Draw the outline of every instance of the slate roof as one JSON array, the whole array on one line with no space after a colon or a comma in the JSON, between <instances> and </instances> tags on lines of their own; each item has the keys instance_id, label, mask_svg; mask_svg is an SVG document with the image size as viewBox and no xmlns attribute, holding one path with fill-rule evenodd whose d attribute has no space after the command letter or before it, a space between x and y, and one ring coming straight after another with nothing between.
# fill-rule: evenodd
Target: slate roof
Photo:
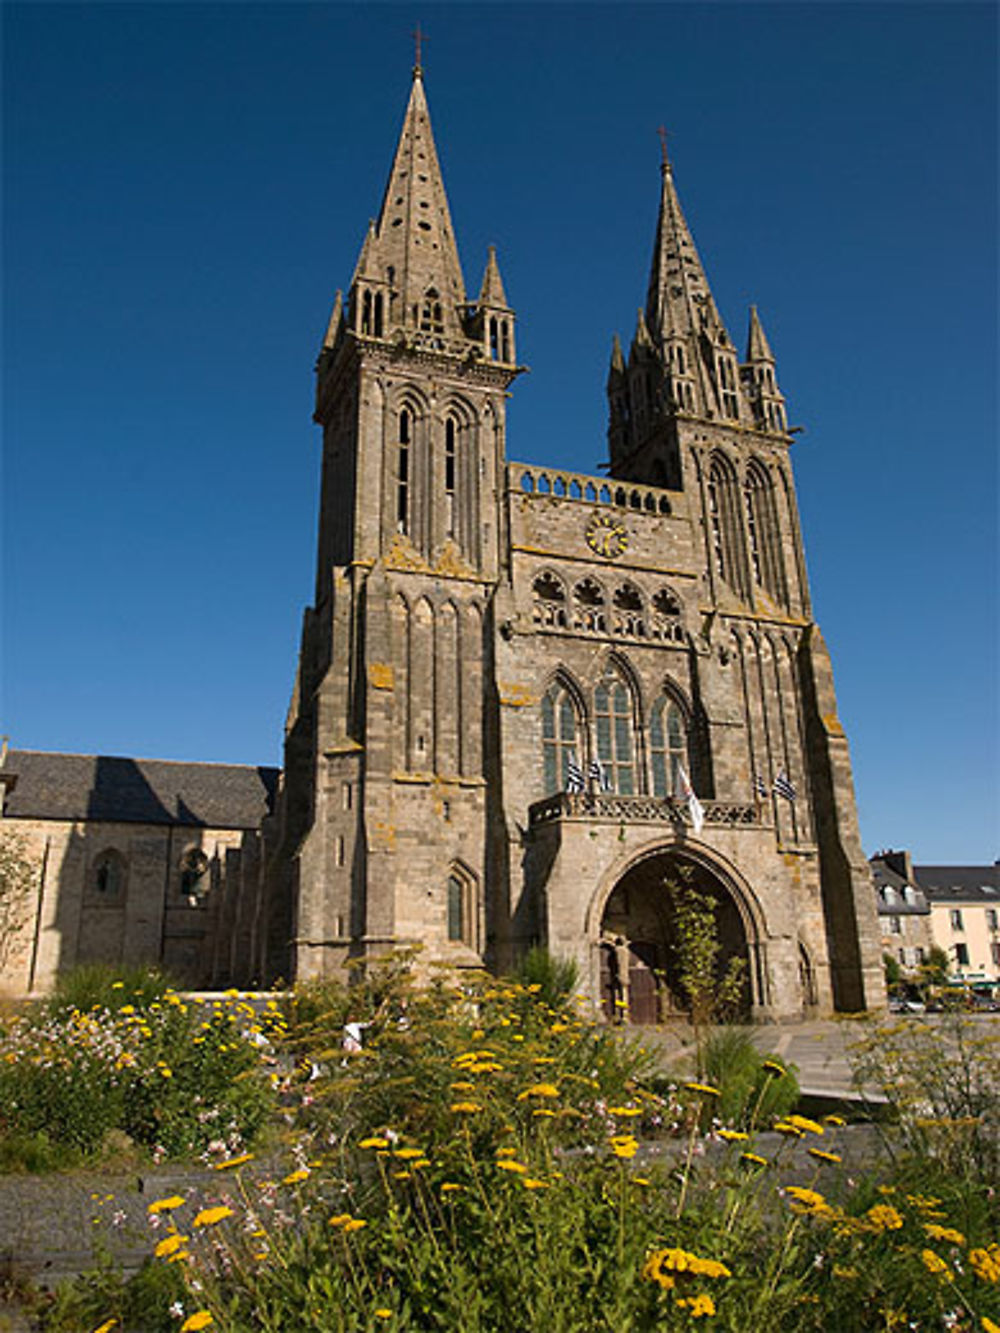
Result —
<instances>
[{"instance_id":1,"label":"slate roof","mask_svg":"<svg viewBox=\"0 0 1000 1333\"><path fill-rule=\"evenodd\" d=\"M280 772L278 768L206 763L193 763L19 750L10 750L2 774L17 776L5 804L6 817L149 823L244 829L256 828L273 807Z\"/></svg>"},{"instance_id":2,"label":"slate roof","mask_svg":"<svg viewBox=\"0 0 1000 1333\"><path fill-rule=\"evenodd\" d=\"M877 909L880 915L911 915L918 914L927 915L930 909L921 885L908 880L878 856L873 856L870 861L873 879L877 892ZM885 889L895 890L895 901L887 899L885 895ZM907 901L904 895L907 889L911 890L912 901ZM917 878L914 870L914 881Z\"/></svg>"},{"instance_id":3,"label":"slate roof","mask_svg":"<svg viewBox=\"0 0 1000 1333\"><path fill-rule=\"evenodd\" d=\"M984 866L914 866L914 875L931 902L959 901L996 906L1000 906L1000 865L995 864Z\"/></svg>"}]
</instances>

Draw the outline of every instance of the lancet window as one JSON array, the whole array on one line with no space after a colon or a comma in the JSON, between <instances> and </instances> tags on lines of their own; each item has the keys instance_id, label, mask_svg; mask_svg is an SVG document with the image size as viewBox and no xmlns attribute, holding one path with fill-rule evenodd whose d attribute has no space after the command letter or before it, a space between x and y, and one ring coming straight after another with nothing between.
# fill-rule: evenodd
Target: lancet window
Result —
<instances>
[{"instance_id":1,"label":"lancet window","mask_svg":"<svg viewBox=\"0 0 1000 1333\"><path fill-rule=\"evenodd\" d=\"M677 701L667 694L661 694L654 704L650 716L650 752L653 794L661 798L677 795L681 789L680 769L689 770L687 747L687 728L685 715Z\"/></svg>"},{"instance_id":2,"label":"lancet window","mask_svg":"<svg viewBox=\"0 0 1000 1333\"><path fill-rule=\"evenodd\" d=\"M456 527L455 508L456 480L457 468L456 437L457 433L455 420L449 416L445 424L444 486L445 494L445 525L446 535L454 538Z\"/></svg>"},{"instance_id":3,"label":"lancet window","mask_svg":"<svg viewBox=\"0 0 1000 1333\"><path fill-rule=\"evenodd\" d=\"M452 865L447 881L446 896L447 937L450 942L463 943L473 948L477 947L478 921L478 895L475 877L463 865Z\"/></svg>"},{"instance_id":4,"label":"lancet window","mask_svg":"<svg viewBox=\"0 0 1000 1333\"><path fill-rule=\"evenodd\" d=\"M778 601L785 602L786 595L773 485L769 476L757 463L751 462L747 469L743 491L749 554L753 576L757 584L765 589Z\"/></svg>"},{"instance_id":5,"label":"lancet window","mask_svg":"<svg viewBox=\"0 0 1000 1333\"><path fill-rule=\"evenodd\" d=\"M579 731L577 711L572 696L563 684L557 682L551 686L542 699L543 776L546 795L567 790L570 785L570 764L581 765L583 756L578 751L578 739Z\"/></svg>"},{"instance_id":6,"label":"lancet window","mask_svg":"<svg viewBox=\"0 0 1000 1333\"><path fill-rule=\"evenodd\" d=\"M412 441L412 417L410 411L404 408L398 415L398 440L396 454L396 508L397 530L404 535L409 532L410 518L410 499L411 465L410 448Z\"/></svg>"},{"instance_id":7,"label":"lancet window","mask_svg":"<svg viewBox=\"0 0 1000 1333\"><path fill-rule=\"evenodd\" d=\"M94 862L91 884L92 888L92 897L97 901L113 905L121 902L124 896L126 880L126 869L124 859L117 850L110 849L101 853Z\"/></svg>"},{"instance_id":8,"label":"lancet window","mask_svg":"<svg viewBox=\"0 0 1000 1333\"><path fill-rule=\"evenodd\" d=\"M597 749L597 757L601 764L603 786L622 795L634 795L636 791L636 761L633 722L633 710L631 694L617 673L609 672L597 686L594 693L594 709Z\"/></svg>"}]
</instances>

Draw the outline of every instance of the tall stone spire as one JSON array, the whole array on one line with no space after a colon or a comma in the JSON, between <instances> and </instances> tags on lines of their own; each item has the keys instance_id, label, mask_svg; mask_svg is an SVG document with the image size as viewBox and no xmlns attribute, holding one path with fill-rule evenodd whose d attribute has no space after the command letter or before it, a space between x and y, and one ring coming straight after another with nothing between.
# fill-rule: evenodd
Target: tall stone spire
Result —
<instances>
[{"instance_id":1,"label":"tall stone spire","mask_svg":"<svg viewBox=\"0 0 1000 1333\"><path fill-rule=\"evenodd\" d=\"M689 338L721 324L701 261L682 210L674 182L671 163L664 152L660 207L646 303L646 322L653 337L661 346L671 338Z\"/></svg>"},{"instance_id":2,"label":"tall stone spire","mask_svg":"<svg viewBox=\"0 0 1000 1333\"><path fill-rule=\"evenodd\" d=\"M422 333L434 339L463 339L466 293L441 170L436 151L420 66L416 66L401 133L377 221L365 241L355 278L355 286L372 279L383 291L384 312L381 320L372 319L369 329L362 329L364 292L352 290L355 330L388 338L397 332ZM372 301L376 302L379 293L372 289Z\"/></svg>"},{"instance_id":3,"label":"tall stone spire","mask_svg":"<svg viewBox=\"0 0 1000 1333\"><path fill-rule=\"evenodd\" d=\"M758 427L773 433L786 434L788 429L785 402L776 379L775 359L757 312L756 306L751 306L746 359L740 370L741 383Z\"/></svg>"}]
</instances>

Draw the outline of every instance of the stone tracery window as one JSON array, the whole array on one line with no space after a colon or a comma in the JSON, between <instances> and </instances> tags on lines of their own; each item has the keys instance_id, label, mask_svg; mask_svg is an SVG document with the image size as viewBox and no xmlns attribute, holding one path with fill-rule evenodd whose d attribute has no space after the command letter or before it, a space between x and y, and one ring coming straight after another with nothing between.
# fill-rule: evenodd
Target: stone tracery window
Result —
<instances>
[{"instance_id":1,"label":"stone tracery window","mask_svg":"<svg viewBox=\"0 0 1000 1333\"><path fill-rule=\"evenodd\" d=\"M602 632L606 631L605 596L599 584L593 579L588 577L579 582L573 590L573 628L591 632Z\"/></svg>"},{"instance_id":2,"label":"stone tracery window","mask_svg":"<svg viewBox=\"0 0 1000 1333\"><path fill-rule=\"evenodd\" d=\"M535 624L545 627L566 627L566 592L560 580L549 571L543 571L534 580L532 585L533 599L533 619Z\"/></svg>"},{"instance_id":3,"label":"stone tracery window","mask_svg":"<svg viewBox=\"0 0 1000 1333\"><path fill-rule=\"evenodd\" d=\"M650 716L650 750L653 794L663 799L678 794L681 789L680 768L689 771L687 736L687 725L685 715L677 701L667 693L662 693L654 704Z\"/></svg>"},{"instance_id":4,"label":"stone tracery window","mask_svg":"<svg viewBox=\"0 0 1000 1333\"><path fill-rule=\"evenodd\" d=\"M630 692L617 672L610 670L594 690L594 707L597 757L602 767L605 785L620 795L636 795L636 768L633 723L633 704Z\"/></svg>"},{"instance_id":5,"label":"stone tracery window","mask_svg":"<svg viewBox=\"0 0 1000 1333\"><path fill-rule=\"evenodd\" d=\"M627 583L617 588L613 595L614 619L614 633L635 637L645 637L646 629L643 611L643 600L639 591L633 584Z\"/></svg>"},{"instance_id":6,"label":"stone tracery window","mask_svg":"<svg viewBox=\"0 0 1000 1333\"><path fill-rule=\"evenodd\" d=\"M570 761L581 766L583 757L578 751L579 724L576 706L568 689L560 682L555 682L542 698L542 716L543 777L546 796L568 789Z\"/></svg>"},{"instance_id":7,"label":"stone tracery window","mask_svg":"<svg viewBox=\"0 0 1000 1333\"><path fill-rule=\"evenodd\" d=\"M683 642L684 634L682 619L682 609L679 599L669 588L661 588L654 595L651 602L652 610L650 621L650 637L660 640Z\"/></svg>"}]
</instances>

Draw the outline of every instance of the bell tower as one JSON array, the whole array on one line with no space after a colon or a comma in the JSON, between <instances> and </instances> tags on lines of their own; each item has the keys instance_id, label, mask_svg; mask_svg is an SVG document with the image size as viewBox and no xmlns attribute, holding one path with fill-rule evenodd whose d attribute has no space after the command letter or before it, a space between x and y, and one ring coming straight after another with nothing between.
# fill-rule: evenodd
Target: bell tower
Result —
<instances>
[{"instance_id":1,"label":"bell tower","mask_svg":"<svg viewBox=\"0 0 1000 1333\"><path fill-rule=\"evenodd\" d=\"M491 246L478 301L468 300L418 62L380 211L367 230L345 300L338 292L316 366L315 421L322 430L323 461L314 605L305 612L299 668L286 730L286 772L274 873L280 882L272 931L275 959L291 939L285 976L335 973L347 959L411 939L455 962L480 963L485 946L485 807L483 762L485 621L506 546L502 503L507 390L519 371L514 358L514 322Z\"/></svg>"}]
</instances>

